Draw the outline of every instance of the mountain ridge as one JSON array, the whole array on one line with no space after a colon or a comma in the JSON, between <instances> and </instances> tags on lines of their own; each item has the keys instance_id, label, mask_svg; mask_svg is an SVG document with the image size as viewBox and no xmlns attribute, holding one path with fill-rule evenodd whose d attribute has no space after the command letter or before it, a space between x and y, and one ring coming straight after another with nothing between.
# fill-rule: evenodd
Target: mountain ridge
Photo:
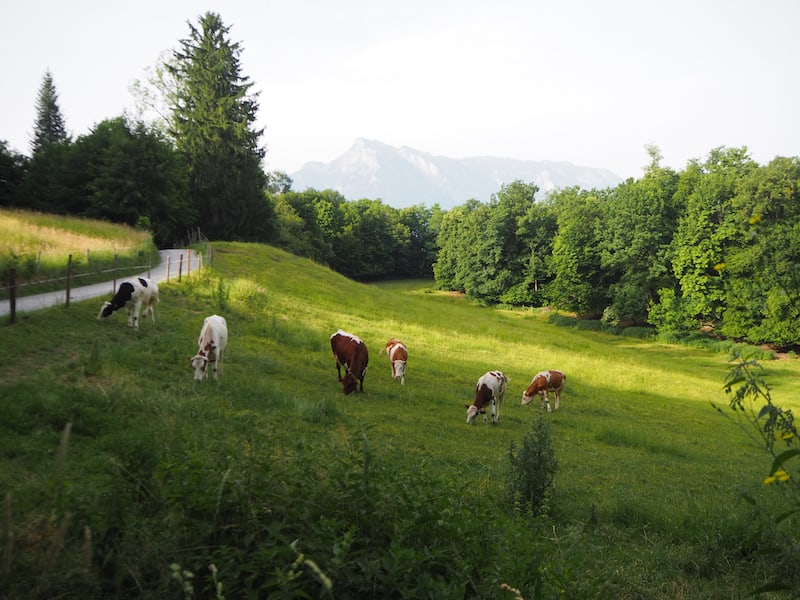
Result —
<instances>
[{"instance_id":1,"label":"mountain ridge","mask_svg":"<svg viewBox=\"0 0 800 600\"><path fill-rule=\"evenodd\" d=\"M429 205L437 204L447 209L473 199L488 201L506 184L519 180L534 183L543 191L575 186L583 188L606 188L615 186L623 180L609 170L575 165L566 161L528 161L517 159L487 156L470 157L458 159L435 155L406 146L394 147L376 140L357 138L351 147L339 157L327 163L316 161L309 162L290 175L295 190L316 189L334 189L350 201L364 198L379 199L397 209L419 204Z\"/></svg>"}]
</instances>

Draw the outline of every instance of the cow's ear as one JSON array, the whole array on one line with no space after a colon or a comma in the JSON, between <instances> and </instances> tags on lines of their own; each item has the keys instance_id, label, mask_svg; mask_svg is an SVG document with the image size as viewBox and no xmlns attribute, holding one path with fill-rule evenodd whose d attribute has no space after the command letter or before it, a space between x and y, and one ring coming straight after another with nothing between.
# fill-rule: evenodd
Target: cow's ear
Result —
<instances>
[{"instance_id":1,"label":"cow's ear","mask_svg":"<svg viewBox=\"0 0 800 600\"><path fill-rule=\"evenodd\" d=\"M468 408L472 405L468 404L464 404L465 409L466 408Z\"/></svg>"}]
</instances>

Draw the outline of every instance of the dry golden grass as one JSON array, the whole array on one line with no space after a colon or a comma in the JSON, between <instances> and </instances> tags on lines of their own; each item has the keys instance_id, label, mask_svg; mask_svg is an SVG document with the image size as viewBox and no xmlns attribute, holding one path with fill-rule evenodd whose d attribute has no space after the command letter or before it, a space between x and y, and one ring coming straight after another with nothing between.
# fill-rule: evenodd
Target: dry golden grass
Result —
<instances>
[{"instance_id":1,"label":"dry golden grass","mask_svg":"<svg viewBox=\"0 0 800 600\"><path fill-rule=\"evenodd\" d=\"M138 231L126 226L79 218L46 215L32 212L0 210L0 238L4 240L5 251L16 256L41 253L53 257L67 256L71 253L124 251L147 243L149 232Z\"/></svg>"}]
</instances>

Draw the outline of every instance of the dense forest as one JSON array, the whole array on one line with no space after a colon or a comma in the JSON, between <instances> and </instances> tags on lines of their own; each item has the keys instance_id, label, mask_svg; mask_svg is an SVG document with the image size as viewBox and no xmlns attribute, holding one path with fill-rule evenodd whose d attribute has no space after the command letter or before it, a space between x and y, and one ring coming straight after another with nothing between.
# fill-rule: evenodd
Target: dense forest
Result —
<instances>
[{"instance_id":1,"label":"dense forest","mask_svg":"<svg viewBox=\"0 0 800 600\"><path fill-rule=\"evenodd\" d=\"M744 341L792 349L800 343L800 197L800 158L778 156L765 166L750 159L747 148L717 147L679 172L662 167L659 149L647 147L651 161L640 179L630 179L610 190L561 189L542 195L534 183L515 181L503 185L487 204L473 199L445 212L437 205L395 209L376 199L347 199L334 190L295 191L285 172L263 172L262 130L253 129L259 101L239 66L240 45L228 39L228 29L216 13L207 13L194 25L154 82L169 116L153 123L123 115L97 123L92 131L73 140L68 136L51 73L46 73L39 93L30 158L0 141L0 205L116 221L150 231L160 247L184 243L187 229L197 227L211 239L271 243L359 280L432 277L442 289L462 291L475 302L516 306L548 306L618 325L651 325L662 333L689 334L701 330Z\"/></svg>"}]
</instances>

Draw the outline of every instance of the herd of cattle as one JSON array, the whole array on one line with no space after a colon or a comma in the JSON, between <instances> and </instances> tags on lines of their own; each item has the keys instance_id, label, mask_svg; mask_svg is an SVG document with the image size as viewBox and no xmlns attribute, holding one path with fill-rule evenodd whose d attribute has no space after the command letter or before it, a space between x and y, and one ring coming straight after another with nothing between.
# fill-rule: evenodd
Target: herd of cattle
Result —
<instances>
[{"instance_id":1,"label":"herd of cattle","mask_svg":"<svg viewBox=\"0 0 800 600\"><path fill-rule=\"evenodd\" d=\"M358 390L363 392L363 384L369 360L367 345L356 336L340 329L330 336L331 347L336 360L337 373L345 395ZM473 403L465 405L467 412L466 424L472 424L478 414L484 414L484 424L488 421L486 408L490 409L492 424L498 424L508 379L501 371L489 371L478 380ZM536 395L540 395L543 406L547 406L548 412L552 411L549 396L550 391L555 395L555 410L559 408L561 394L567 377L561 370L548 370L537 373L522 394L522 405L528 405ZM405 373L408 354L406 346L399 339L391 338L380 353L386 353L391 366L393 378L405 383ZM341 376L343 367L345 374Z\"/></svg>"},{"instance_id":2,"label":"herd of cattle","mask_svg":"<svg viewBox=\"0 0 800 600\"><path fill-rule=\"evenodd\" d=\"M340 329L330 336L331 348L335 358L338 378L346 395L358 390L363 392L369 356L366 344L358 337ZM123 282L110 302L104 302L97 319L104 319L123 307L128 311L128 326L138 330L140 310L144 305L144 317L149 313L155 323L154 309L159 300L157 284L149 279L139 277ZM216 315L205 317L198 341L198 353L189 359L194 370L194 378L197 382L208 377L208 368L210 364L215 380L222 371L223 356L228 338L226 318ZM478 414L484 414L484 423L488 422L487 407L490 411L492 424L498 423L508 382L508 378L500 371L489 371L478 379L473 404L464 404L467 409L466 424L472 424ZM527 406L538 394L549 413L552 409L548 393L553 392L555 399L555 410L559 408L561 394L567 377L561 370L546 370L536 374L522 395L522 404ZM405 374L408 355L406 346L399 339L391 338L379 354L385 353L390 363L392 378L405 384Z\"/></svg>"}]
</instances>

